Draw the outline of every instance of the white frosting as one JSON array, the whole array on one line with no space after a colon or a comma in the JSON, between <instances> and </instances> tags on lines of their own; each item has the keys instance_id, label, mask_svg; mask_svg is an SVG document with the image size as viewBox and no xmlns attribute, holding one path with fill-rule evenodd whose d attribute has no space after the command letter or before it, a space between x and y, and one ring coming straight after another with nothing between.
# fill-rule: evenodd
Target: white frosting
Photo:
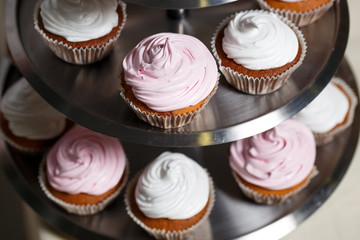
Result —
<instances>
[{"instance_id":1,"label":"white frosting","mask_svg":"<svg viewBox=\"0 0 360 240\"><path fill-rule=\"evenodd\" d=\"M147 217L152 218L185 219L192 217L201 211L207 204L209 197L209 178L207 172L197 163L183 154L179 153L164 152L149 165L145 169L138 181L135 194L137 204L139 208Z\"/></svg>"},{"instance_id":2,"label":"white frosting","mask_svg":"<svg viewBox=\"0 0 360 240\"><path fill-rule=\"evenodd\" d=\"M275 14L262 11L248 11L238 13L229 23L225 30L222 45L224 51L227 55L227 57L233 59L236 63L241 65L248 69L255 70L271 69L272 68L280 67L294 60L298 52L299 43L295 33L290 27L278 18Z\"/></svg>"},{"instance_id":3,"label":"white frosting","mask_svg":"<svg viewBox=\"0 0 360 240\"><path fill-rule=\"evenodd\" d=\"M34 140L49 139L56 137L64 130L66 123L65 117L54 109L34 91L27 81L23 78L22 78L9 88L4 95L1 104L1 110L4 116L9 122L9 127L14 135Z\"/></svg>"},{"instance_id":4,"label":"white frosting","mask_svg":"<svg viewBox=\"0 0 360 240\"><path fill-rule=\"evenodd\" d=\"M348 111L349 107L349 102L344 94L334 83L330 82L316 98L307 106L303 110L296 114L293 118L304 123L314 132L320 133L324 133L334 128L335 126L343 121Z\"/></svg>"},{"instance_id":5,"label":"white frosting","mask_svg":"<svg viewBox=\"0 0 360 240\"><path fill-rule=\"evenodd\" d=\"M118 4L116 0L45 0L40 4L41 11L40 12L45 29L52 33L63 37L67 40L73 42L79 42L99 38L109 33L114 27L118 25L118 15L116 11Z\"/></svg>"}]
</instances>

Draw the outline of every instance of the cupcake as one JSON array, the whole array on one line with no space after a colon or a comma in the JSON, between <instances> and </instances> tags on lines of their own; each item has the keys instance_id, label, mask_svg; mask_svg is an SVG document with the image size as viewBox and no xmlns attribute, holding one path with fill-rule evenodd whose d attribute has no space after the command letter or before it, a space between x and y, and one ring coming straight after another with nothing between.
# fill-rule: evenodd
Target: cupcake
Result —
<instances>
[{"instance_id":1,"label":"cupcake","mask_svg":"<svg viewBox=\"0 0 360 240\"><path fill-rule=\"evenodd\" d=\"M69 212L78 215L87 215L94 214L102 210L113 200L117 197L126 183L129 171L128 166L123 148L120 142L114 138L94 132L78 125L76 125L61 138L44 157L40 165L39 174L39 180L41 188L48 198Z\"/></svg>"},{"instance_id":2,"label":"cupcake","mask_svg":"<svg viewBox=\"0 0 360 240\"><path fill-rule=\"evenodd\" d=\"M21 78L7 89L1 101L0 118L1 129L4 139L11 145L21 151L31 153L38 153L43 152L50 148L55 142L59 136L63 134L68 129L72 123L61 114L53 108L36 92L33 89L25 79L26 78Z\"/></svg>"},{"instance_id":3,"label":"cupcake","mask_svg":"<svg viewBox=\"0 0 360 240\"><path fill-rule=\"evenodd\" d=\"M272 129L248 138L239 140L231 144L229 158L230 164L234 177L245 196L260 204L271 204L280 203L291 197L307 186L312 177L316 175L317 171L314 165L316 154L316 146L313 134L305 125L294 120L286 120L286 121Z\"/></svg>"},{"instance_id":4,"label":"cupcake","mask_svg":"<svg viewBox=\"0 0 360 240\"><path fill-rule=\"evenodd\" d=\"M318 96L307 106L292 118L301 122L302 122L310 128L314 134L317 145L321 146L332 141L336 136L344 132L352 123L354 118L355 110L357 103L357 97L351 88L340 78L334 77Z\"/></svg>"},{"instance_id":5,"label":"cupcake","mask_svg":"<svg viewBox=\"0 0 360 240\"><path fill-rule=\"evenodd\" d=\"M34 26L46 44L58 57L67 62L75 64L89 64L100 60L108 54L114 46L126 21L126 6L123 2L116 0L109 0L105 1L95 0L81 0L77 1L69 0L40 0L35 8L34 15Z\"/></svg>"},{"instance_id":6,"label":"cupcake","mask_svg":"<svg viewBox=\"0 0 360 240\"><path fill-rule=\"evenodd\" d=\"M148 37L144 39L133 48L127 55L123 61L123 71L121 77L121 95L127 103L140 119L154 126L162 128L175 128L190 123L205 106L216 91L219 76L216 63L210 52L202 42L196 38L188 35L172 33L160 33Z\"/></svg>"},{"instance_id":7,"label":"cupcake","mask_svg":"<svg viewBox=\"0 0 360 240\"><path fill-rule=\"evenodd\" d=\"M138 173L132 181L128 185L125 197L125 202L128 214L136 223L154 237L164 239L183 239L187 237L207 219L213 207L215 197L213 183L211 178L205 169L193 160L180 153L164 152L145 168L142 172Z\"/></svg>"},{"instance_id":8,"label":"cupcake","mask_svg":"<svg viewBox=\"0 0 360 240\"><path fill-rule=\"evenodd\" d=\"M260 94L266 94L275 91L285 84L286 81L289 77L302 63L306 53L306 44L302 33L296 26L287 19L272 13L260 10L251 10L237 13L234 15L225 19L218 27L211 42L213 54L218 61L221 71L229 83L238 90L245 93L257 95Z\"/></svg>"},{"instance_id":9,"label":"cupcake","mask_svg":"<svg viewBox=\"0 0 360 240\"><path fill-rule=\"evenodd\" d=\"M332 6L335 0L256 0L262 9L271 11L283 16L289 19L294 23L299 26L305 26L310 24L314 22L323 16Z\"/></svg>"}]
</instances>

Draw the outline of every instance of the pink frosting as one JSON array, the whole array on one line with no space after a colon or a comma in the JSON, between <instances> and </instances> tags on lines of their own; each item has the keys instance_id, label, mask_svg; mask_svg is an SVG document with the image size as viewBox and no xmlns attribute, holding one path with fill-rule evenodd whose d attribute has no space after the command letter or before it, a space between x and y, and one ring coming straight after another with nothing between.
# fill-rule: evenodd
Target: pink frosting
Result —
<instances>
[{"instance_id":1,"label":"pink frosting","mask_svg":"<svg viewBox=\"0 0 360 240\"><path fill-rule=\"evenodd\" d=\"M159 33L146 38L139 43L128 53L123 62L126 83L132 87L133 92L137 99L144 103L150 108L156 111L161 112L169 111L183 108L195 105L208 96L214 88L217 82L218 75L216 62L212 55L205 45L196 38L188 35L171 33Z\"/></svg>"},{"instance_id":2,"label":"pink frosting","mask_svg":"<svg viewBox=\"0 0 360 240\"><path fill-rule=\"evenodd\" d=\"M60 191L72 194L85 193L91 195L99 195L116 186L119 182L123 174L126 162L126 157L121 144L117 139L97 133L77 125L65 134L53 147L46 156L47 176L48 180L51 186Z\"/></svg>"},{"instance_id":3,"label":"pink frosting","mask_svg":"<svg viewBox=\"0 0 360 240\"><path fill-rule=\"evenodd\" d=\"M230 166L237 174L247 181L253 184L267 189L276 190L285 189L293 186L299 183L307 177L313 168L316 156L316 144L312 132L303 124L294 120L287 120L276 127L260 134L244 139L239 140L233 143L230 147Z\"/></svg>"}]
</instances>

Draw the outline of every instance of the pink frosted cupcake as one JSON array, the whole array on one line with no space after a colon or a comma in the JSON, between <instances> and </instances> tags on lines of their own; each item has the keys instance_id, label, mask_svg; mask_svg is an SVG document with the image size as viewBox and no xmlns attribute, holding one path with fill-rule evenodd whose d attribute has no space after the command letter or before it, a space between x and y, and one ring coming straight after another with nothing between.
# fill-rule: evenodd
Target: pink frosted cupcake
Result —
<instances>
[{"instance_id":1,"label":"pink frosted cupcake","mask_svg":"<svg viewBox=\"0 0 360 240\"><path fill-rule=\"evenodd\" d=\"M282 202L291 197L301 190L306 187L312 177L316 175L317 171L314 165L316 156L316 144L312 132L303 124L294 120L287 120L276 127L260 134L244 139L239 140L231 144L229 160L232 171L235 178L245 195L258 203L271 204Z\"/></svg>"},{"instance_id":2,"label":"pink frosted cupcake","mask_svg":"<svg viewBox=\"0 0 360 240\"><path fill-rule=\"evenodd\" d=\"M87 215L94 214L105 208L120 192L127 180L128 174L128 167L125 154L121 144L117 139L97 133L77 125L64 135L45 156L40 166L39 177L40 185L46 196L69 212L80 215Z\"/></svg>"},{"instance_id":3,"label":"pink frosted cupcake","mask_svg":"<svg viewBox=\"0 0 360 240\"><path fill-rule=\"evenodd\" d=\"M140 119L154 126L164 128L175 128L190 123L195 117L204 107L216 91L219 77L215 60L205 45L199 40L194 37L188 35L172 33L159 33L146 38L139 43L128 53L123 62L123 72L121 76L121 95Z\"/></svg>"},{"instance_id":4,"label":"pink frosted cupcake","mask_svg":"<svg viewBox=\"0 0 360 240\"><path fill-rule=\"evenodd\" d=\"M40 0L36 6L34 12L34 26L46 44L58 57L67 62L77 64L87 64L98 61L105 57L112 49L122 30L126 21L125 3L117 0L109 0L105 1L95 0L81 0L77 1L65 0Z\"/></svg>"}]
</instances>

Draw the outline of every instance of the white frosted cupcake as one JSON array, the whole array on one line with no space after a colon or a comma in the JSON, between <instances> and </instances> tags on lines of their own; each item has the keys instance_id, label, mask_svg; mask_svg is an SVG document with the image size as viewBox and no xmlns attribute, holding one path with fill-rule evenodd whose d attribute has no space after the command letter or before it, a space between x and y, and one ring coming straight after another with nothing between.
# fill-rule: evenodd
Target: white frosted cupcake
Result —
<instances>
[{"instance_id":1,"label":"white frosted cupcake","mask_svg":"<svg viewBox=\"0 0 360 240\"><path fill-rule=\"evenodd\" d=\"M121 95L127 103L140 119L154 126L164 128L174 128L182 126L191 122L206 105L210 99L216 92L219 75L215 59L205 45L198 39L189 35L172 33L159 33L145 38L132 49L123 60L123 72L121 78Z\"/></svg>"},{"instance_id":2,"label":"white frosted cupcake","mask_svg":"<svg viewBox=\"0 0 360 240\"><path fill-rule=\"evenodd\" d=\"M213 207L214 201L214 190L212 180L205 169L194 161L183 154L179 153L164 152L151 163L129 183L126 193L125 200L127 211L130 216L133 220L150 234L157 238L168 239L183 239L189 236L209 215Z\"/></svg>"},{"instance_id":3,"label":"white frosted cupcake","mask_svg":"<svg viewBox=\"0 0 360 240\"><path fill-rule=\"evenodd\" d=\"M308 25L314 22L320 18L332 7L335 0L257 0L257 1L262 9L274 12L287 18L300 27Z\"/></svg>"},{"instance_id":4,"label":"white frosted cupcake","mask_svg":"<svg viewBox=\"0 0 360 240\"><path fill-rule=\"evenodd\" d=\"M108 0L104 1L98 0L81 0L77 1L69 0L40 0L35 8L34 15L34 27L40 34L43 40L58 57L67 62L77 64L88 64L102 59L111 51L123 28L126 21L126 6L123 2L116 0Z\"/></svg>"},{"instance_id":5,"label":"white frosted cupcake","mask_svg":"<svg viewBox=\"0 0 360 240\"><path fill-rule=\"evenodd\" d=\"M301 65L306 54L306 43L303 35L297 27L287 19L276 14L260 10L251 10L237 13L227 18L218 26L211 43L213 53L218 61L221 71L229 83L239 91L251 94L266 94L275 91L285 84L286 81L295 70Z\"/></svg>"},{"instance_id":6,"label":"white frosted cupcake","mask_svg":"<svg viewBox=\"0 0 360 240\"><path fill-rule=\"evenodd\" d=\"M7 142L16 148L22 151L35 153L42 152L51 147L57 139L72 123L68 120L51 106L36 92L34 90L24 78L21 78L6 91L1 101L0 121L1 125L1 129L4 137Z\"/></svg>"},{"instance_id":7,"label":"white frosted cupcake","mask_svg":"<svg viewBox=\"0 0 360 240\"><path fill-rule=\"evenodd\" d=\"M307 106L303 110L296 114L293 118L306 124L313 132L318 146L320 146L330 142L339 134L343 133L352 123L354 118L355 110L357 103L357 97L351 88L341 79L337 77L334 77L318 96Z\"/></svg>"}]
</instances>

